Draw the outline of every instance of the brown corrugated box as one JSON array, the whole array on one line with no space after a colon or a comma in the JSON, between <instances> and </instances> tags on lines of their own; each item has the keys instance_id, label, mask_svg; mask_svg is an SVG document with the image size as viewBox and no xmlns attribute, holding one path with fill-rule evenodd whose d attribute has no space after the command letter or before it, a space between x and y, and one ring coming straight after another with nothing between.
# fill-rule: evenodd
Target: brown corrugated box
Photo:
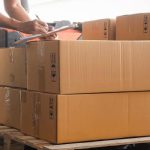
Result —
<instances>
[{"instance_id":1,"label":"brown corrugated box","mask_svg":"<svg viewBox=\"0 0 150 150\"><path fill-rule=\"evenodd\" d=\"M29 128L25 125L32 125L30 128L32 128L31 133L28 132L28 134L35 134L35 136L57 144L64 143L77 142L97 140L110 139L129 137L144 136L150 136L150 120L149 116L150 112L150 92L136 92L114 93L88 94L68 95L55 95L43 93L38 93L28 92L28 98L26 102L21 104L27 107L23 107L24 111L29 115L21 116L25 124L24 128ZM32 109L32 113L27 113L30 112L32 107L35 109Z\"/></svg>"},{"instance_id":2,"label":"brown corrugated box","mask_svg":"<svg viewBox=\"0 0 150 150\"><path fill-rule=\"evenodd\" d=\"M10 88L4 87L6 88L0 87L0 123L19 129L20 129L20 120L21 110L20 106L21 100L20 102L21 98L21 90L17 89Z\"/></svg>"},{"instance_id":3,"label":"brown corrugated box","mask_svg":"<svg viewBox=\"0 0 150 150\"><path fill-rule=\"evenodd\" d=\"M46 42L34 42L30 43L27 52L27 67L28 75L27 88L30 90L53 93L67 94L84 93L114 92L129 91L139 91L150 90L150 69L149 65L150 51L150 41L48 41Z\"/></svg>"},{"instance_id":4,"label":"brown corrugated box","mask_svg":"<svg viewBox=\"0 0 150 150\"><path fill-rule=\"evenodd\" d=\"M116 19L116 39L119 40L150 40L150 13L142 13L140 14L134 14L130 15L118 16Z\"/></svg>"},{"instance_id":5,"label":"brown corrugated box","mask_svg":"<svg viewBox=\"0 0 150 150\"><path fill-rule=\"evenodd\" d=\"M1 49L0 50L0 85L7 86L15 87L26 88L27 84L27 82L26 75L27 77L26 68L26 49L24 48L3 48Z\"/></svg>"},{"instance_id":6,"label":"brown corrugated box","mask_svg":"<svg viewBox=\"0 0 150 150\"><path fill-rule=\"evenodd\" d=\"M115 40L116 36L115 38L116 30L115 19L98 19L100 20L95 20L87 21L82 23L82 36L83 40Z\"/></svg>"}]
</instances>

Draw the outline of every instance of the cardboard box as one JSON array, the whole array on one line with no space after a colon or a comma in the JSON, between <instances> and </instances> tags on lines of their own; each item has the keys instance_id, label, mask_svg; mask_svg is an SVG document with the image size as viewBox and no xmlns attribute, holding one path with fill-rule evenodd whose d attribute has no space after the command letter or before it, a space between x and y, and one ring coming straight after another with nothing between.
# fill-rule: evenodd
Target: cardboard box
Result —
<instances>
[{"instance_id":1,"label":"cardboard box","mask_svg":"<svg viewBox=\"0 0 150 150\"><path fill-rule=\"evenodd\" d=\"M127 15L117 17L116 22L116 39L119 40L150 40L150 13L143 13L139 14Z\"/></svg>"},{"instance_id":2,"label":"cardboard box","mask_svg":"<svg viewBox=\"0 0 150 150\"><path fill-rule=\"evenodd\" d=\"M116 38L115 39L116 29L115 20L113 19L102 19L98 20L94 20L85 22L82 23L82 32L83 40L115 40Z\"/></svg>"},{"instance_id":3,"label":"cardboard box","mask_svg":"<svg viewBox=\"0 0 150 150\"><path fill-rule=\"evenodd\" d=\"M4 124L8 126L13 127L17 129L20 129L20 117L21 113L20 102L21 94L21 90L9 88L0 87L0 123Z\"/></svg>"},{"instance_id":4,"label":"cardboard box","mask_svg":"<svg viewBox=\"0 0 150 150\"><path fill-rule=\"evenodd\" d=\"M26 103L21 104L27 106L23 108L27 115L22 117L25 123L24 128L30 128L25 125L31 125L30 130L33 135L40 138L56 144L77 142L110 139L130 137L143 136L150 136L150 120L149 116L150 112L150 92L144 92L112 93L90 94L66 95L56 95L52 94L40 93L28 92L28 97ZM28 113L32 107L32 113Z\"/></svg>"},{"instance_id":5,"label":"cardboard box","mask_svg":"<svg viewBox=\"0 0 150 150\"><path fill-rule=\"evenodd\" d=\"M86 93L113 92L124 91L141 91L150 90L150 71L149 67L150 49L150 41L85 41L47 41L45 42L34 42L30 43L27 52L27 67L28 75L27 88L30 90L53 93L67 94Z\"/></svg>"},{"instance_id":6,"label":"cardboard box","mask_svg":"<svg viewBox=\"0 0 150 150\"><path fill-rule=\"evenodd\" d=\"M34 93L33 91L33 93L28 91L24 91L23 93L22 91L23 98L21 100L21 109L22 107L21 112L22 112L21 115L21 132L22 132L29 135L37 137L38 131L37 122L38 124L38 119L39 117L37 116L38 112L37 111L38 95L39 97L38 93Z\"/></svg>"},{"instance_id":7,"label":"cardboard box","mask_svg":"<svg viewBox=\"0 0 150 150\"><path fill-rule=\"evenodd\" d=\"M24 48L2 48L4 49L0 49L0 85L7 86L16 87L25 88L27 87L27 83L26 62L26 49Z\"/></svg>"}]
</instances>

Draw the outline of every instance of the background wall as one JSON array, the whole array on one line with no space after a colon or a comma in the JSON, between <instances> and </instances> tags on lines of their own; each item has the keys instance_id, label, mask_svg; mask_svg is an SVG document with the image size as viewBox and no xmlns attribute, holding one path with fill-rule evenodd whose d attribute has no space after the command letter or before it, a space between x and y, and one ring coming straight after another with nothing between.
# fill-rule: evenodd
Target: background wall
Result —
<instances>
[{"instance_id":1,"label":"background wall","mask_svg":"<svg viewBox=\"0 0 150 150\"><path fill-rule=\"evenodd\" d=\"M146 12L150 12L150 0L28 0L30 5L30 14L34 19L36 14L43 20L49 22L64 20L70 20L71 22L76 21L83 21L96 19L105 18L114 18L117 16L127 14L137 13ZM0 10L4 10L2 6L2 1L4 0L1 0L0 5Z\"/></svg>"}]
</instances>

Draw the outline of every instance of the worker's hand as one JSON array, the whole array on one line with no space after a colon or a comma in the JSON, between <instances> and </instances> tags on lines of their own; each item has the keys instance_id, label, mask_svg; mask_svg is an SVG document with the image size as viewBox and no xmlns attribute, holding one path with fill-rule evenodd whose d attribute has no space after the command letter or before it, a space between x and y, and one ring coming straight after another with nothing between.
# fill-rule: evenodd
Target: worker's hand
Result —
<instances>
[{"instance_id":1,"label":"worker's hand","mask_svg":"<svg viewBox=\"0 0 150 150\"><path fill-rule=\"evenodd\" d=\"M49 29L48 24L40 20L32 20L34 21L20 22L19 23L17 27L17 30L28 34L44 34L48 33Z\"/></svg>"},{"instance_id":2,"label":"worker's hand","mask_svg":"<svg viewBox=\"0 0 150 150\"><path fill-rule=\"evenodd\" d=\"M54 34L42 37L42 38L39 39L43 40L53 40L57 39L57 34L55 32Z\"/></svg>"},{"instance_id":3,"label":"worker's hand","mask_svg":"<svg viewBox=\"0 0 150 150\"><path fill-rule=\"evenodd\" d=\"M57 35L58 34L54 33L52 34L51 34L47 36L41 38L41 40L52 40L57 39ZM53 26L49 26L49 28L48 32L55 30L54 29L54 27Z\"/></svg>"}]
</instances>

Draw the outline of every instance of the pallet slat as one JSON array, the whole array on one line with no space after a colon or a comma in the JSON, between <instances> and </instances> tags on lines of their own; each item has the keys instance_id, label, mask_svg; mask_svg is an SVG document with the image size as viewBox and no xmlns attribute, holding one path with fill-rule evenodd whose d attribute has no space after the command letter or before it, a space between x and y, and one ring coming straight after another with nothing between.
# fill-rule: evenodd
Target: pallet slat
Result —
<instances>
[{"instance_id":1,"label":"pallet slat","mask_svg":"<svg viewBox=\"0 0 150 150\"><path fill-rule=\"evenodd\" d=\"M72 149L80 149L95 148L105 147L114 146L118 146L132 144L148 143L150 143L150 137L139 137L137 138L120 139L110 140L104 141L88 142L80 143L66 144L58 145L54 145L46 146L45 145L44 150L60 150L69 149L67 150Z\"/></svg>"},{"instance_id":2,"label":"pallet slat","mask_svg":"<svg viewBox=\"0 0 150 150\"><path fill-rule=\"evenodd\" d=\"M41 140L31 136L25 135L19 131L15 129L7 127L8 126L1 126L0 124L0 136L4 141L4 146L3 150L9 150L14 146L14 150L16 150L17 146L17 144L15 147L15 143L13 146L14 141L21 145L26 145L30 147L34 148L38 150L69 150L80 149L97 148L113 146L118 146L132 144L150 143L150 137L146 137L130 138L123 139L107 140L91 142L74 143L70 144L63 144L57 145L51 144L44 140ZM17 147L20 148L20 146ZM23 147L22 148L23 150Z\"/></svg>"}]
</instances>

